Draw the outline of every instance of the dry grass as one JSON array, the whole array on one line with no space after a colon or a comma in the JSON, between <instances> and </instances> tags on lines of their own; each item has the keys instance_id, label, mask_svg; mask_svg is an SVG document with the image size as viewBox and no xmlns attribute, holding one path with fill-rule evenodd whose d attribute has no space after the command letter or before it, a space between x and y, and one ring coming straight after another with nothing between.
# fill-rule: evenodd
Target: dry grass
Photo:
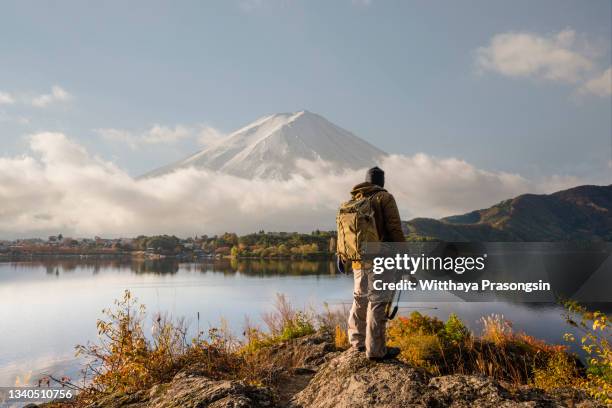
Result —
<instances>
[{"instance_id":1,"label":"dry grass","mask_svg":"<svg viewBox=\"0 0 612 408\"><path fill-rule=\"evenodd\" d=\"M118 392L131 393L149 388L155 384L169 381L180 370L197 369L198 373L217 379L239 379L275 387L283 384L292 368L299 366L305 361L305 350L290 340L319 331L332 335L337 349L348 349L346 308L331 310L327 305L322 315L294 309L284 296L278 294L274 310L263 317L267 330L262 330L246 322L243 340L233 336L225 322L205 333L198 333L195 339L187 340L187 326L183 320L162 315L154 316L151 337L145 336L145 308L134 299L129 291L125 291L123 298L115 302L115 308L105 310L105 318L97 322L99 342L77 347L77 352L90 360L85 371L92 380L80 392L79 403L93 402L102 395ZM482 374L517 385L530 384L547 389L569 386L583 389L602 401L610 403L612 361L609 338L610 325L605 315L574 307L569 312L582 318L573 324L584 329L583 346L590 356L586 374L580 370L574 357L568 354L566 346L550 344L522 333L514 333L511 323L498 314L482 318L483 332L479 336L472 334L455 314L444 321L415 312L406 317L400 316L388 325L389 344L400 347L402 360L424 368L434 374Z\"/></svg>"},{"instance_id":2,"label":"dry grass","mask_svg":"<svg viewBox=\"0 0 612 408\"><path fill-rule=\"evenodd\" d=\"M512 323L508 320L504 319L503 315L494 314L487 316L483 316L480 320L483 326L482 338L492 342L497 345L502 345L510 339L512 338L513 329L512 328Z\"/></svg>"},{"instance_id":3,"label":"dry grass","mask_svg":"<svg viewBox=\"0 0 612 408\"><path fill-rule=\"evenodd\" d=\"M401 359L424 368L434 374L481 374L511 383L517 386L527 384L548 390L557 388L570 387L581 389L605 404L612 404L612 325L604 313L588 310L574 302L565 302L567 322L582 332L581 347L587 354L586 368L582 366L577 357L569 353L566 345L551 344L523 333L515 333L511 322L500 315L491 315L481 318L483 329L481 336L470 334L460 320L452 314L446 322L414 312L408 317L401 317L390 324L388 332L390 343L401 348ZM568 334L565 339L575 342L574 336Z\"/></svg>"},{"instance_id":4,"label":"dry grass","mask_svg":"<svg viewBox=\"0 0 612 408\"><path fill-rule=\"evenodd\" d=\"M340 308L331 309L326 302L324 305L324 312L318 315L318 325L319 329L327 332L333 336L335 347L339 350L347 350L350 346L348 335L348 323L347 325L349 310L344 303Z\"/></svg>"},{"instance_id":5,"label":"dry grass","mask_svg":"<svg viewBox=\"0 0 612 408\"><path fill-rule=\"evenodd\" d=\"M166 315L154 316L151 328L152 337L145 336L145 308L126 290L121 300L115 301L115 308L104 310L105 318L98 321L98 342L76 346L77 354L87 358L84 381L88 385L81 387L80 402L84 403L95 400L101 396L117 392L130 393L149 388L155 384L170 381L175 374L184 369L196 369L199 373L215 379L240 379L256 384L274 385L281 380L280 373L296 366L303 358L297 348L289 353L276 353L272 346L325 329L317 325L317 321L325 321L329 316L320 317L308 312L294 309L282 294L277 296L274 310L262 316L268 330L261 330L246 322L244 339L239 339L232 335L226 322L222 321L218 328L212 328L206 333L198 332L196 338L188 340L186 322L182 319L173 319Z\"/></svg>"},{"instance_id":6,"label":"dry grass","mask_svg":"<svg viewBox=\"0 0 612 408\"><path fill-rule=\"evenodd\" d=\"M524 334L515 334L512 329L512 324L501 316L493 315L482 318L483 332L481 336L471 334L457 316L451 315L447 321L443 322L434 317L425 316L415 311L408 317L401 317L389 326L389 339L391 344L401 348L401 358L410 363L425 368L433 374L476 374L485 375L517 385L532 383L537 369L540 374L549 366L551 361L559 355L567 356L565 346L551 345ZM575 361L568 356L568 361Z\"/></svg>"}]
</instances>

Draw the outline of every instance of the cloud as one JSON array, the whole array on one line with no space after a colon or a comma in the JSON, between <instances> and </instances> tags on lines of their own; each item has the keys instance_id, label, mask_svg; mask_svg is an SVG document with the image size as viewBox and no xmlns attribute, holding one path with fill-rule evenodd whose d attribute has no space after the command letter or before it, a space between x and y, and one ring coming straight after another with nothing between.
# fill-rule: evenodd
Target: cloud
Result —
<instances>
[{"instance_id":1,"label":"cloud","mask_svg":"<svg viewBox=\"0 0 612 408\"><path fill-rule=\"evenodd\" d=\"M588 81L579 89L579 93L584 94L591 94L603 97L612 96L612 66L598 76L596 76Z\"/></svg>"},{"instance_id":2,"label":"cloud","mask_svg":"<svg viewBox=\"0 0 612 408\"><path fill-rule=\"evenodd\" d=\"M215 128L206 125L202 125L198 133L197 137L198 143L204 146L208 146L217 142L227 136L222 132Z\"/></svg>"},{"instance_id":3,"label":"cloud","mask_svg":"<svg viewBox=\"0 0 612 408\"><path fill-rule=\"evenodd\" d=\"M576 32L570 29L566 29L555 34L546 36L525 32L509 32L495 35L487 46L478 48L476 52L476 62L479 69L486 71L492 71L510 77L529 77L559 82L574 83L581 81L594 68L594 63L588 55L589 47L585 45L580 48L576 43Z\"/></svg>"},{"instance_id":4,"label":"cloud","mask_svg":"<svg viewBox=\"0 0 612 408\"><path fill-rule=\"evenodd\" d=\"M287 181L248 180L224 174L190 168L155 178L135 179L114 164L92 155L84 148L61 133L39 133L30 137L30 153L22 156L0 158L0 237L43 236L60 231L73 236L134 236L140 234L170 233L183 236L227 231L248 232L260 230L310 231L314 228L334 228L337 205L347 199L351 186L363 178L363 170L336 172L330 171L329 164L318 162L303 163L318 176L312 178L296 175ZM396 197L404 220L417 216L440 217L485 207L520 193L550 191L547 180L534 182L515 174L485 171L464 161L452 158L437 158L423 154L411 156L390 155L381 165L386 169L388 186ZM576 180L558 179L553 189L564 183L576 184Z\"/></svg>"},{"instance_id":5,"label":"cloud","mask_svg":"<svg viewBox=\"0 0 612 408\"><path fill-rule=\"evenodd\" d=\"M161 144L174 143L191 135L191 131L184 127L179 125L172 128L167 127L156 124L148 131L142 137L143 142L153 144Z\"/></svg>"},{"instance_id":6,"label":"cloud","mask_svg":"<svg viewBox=\"0 0 612 408\"><path fill-rule=\"evenodd\" d=\"M15 101L11 94L9 93L4 92L0 91L0 105L3 104L13 104Z\"/></svg>"},{"instance_id":7,"label":"cloud","mask_svg":"<svg viewBox=\"0 0 612 408\"><path fill-rule=\"evenodd\" d=\"M486 47L481 47L476 50L476 66L479 71L491 71L508 77L521 78L530 78L568 84L577 84L577 93L583 95L589 94L604 97L610 96L612 92L612 67L602 72L598 70L598 59L602 54L596 47L586 41L577 41L576 31L568 28L557 33L548 35L542 35L526 32L508 32L495 35Z\"/></svg>"},{"instance_id":8,"label":"cloud","mask_svg":"<svg viewBox=\"0 0 612 408\"><path fill-rule=\"evenodd\" d=\"M32 106L41 108L57 102L65 102L71 99L72 95L68 93L65 89L57 85L56 85L51 88L51 93L47 94L42 94L33 98L31 102Z\"/></svg>"},{"instance_id":9,"label":"cloud","mask_svg":"<svg viewBox=\"0 0 612 408\"><path fill-rule=\"evenodd\" d=\"M222 138L224 134L218 130L212 127L204 125L197 127L191 127L180 125L169 127L155 124L149 129L139 133L135 133L127 130L112 128L108 128L94 129L94 131L107 141L117 142L127 144L130 148L135 149L142 147L144 145L170 145L186 139L196 139L200 145L208 145Z\"/></svg>"}]
</instances>

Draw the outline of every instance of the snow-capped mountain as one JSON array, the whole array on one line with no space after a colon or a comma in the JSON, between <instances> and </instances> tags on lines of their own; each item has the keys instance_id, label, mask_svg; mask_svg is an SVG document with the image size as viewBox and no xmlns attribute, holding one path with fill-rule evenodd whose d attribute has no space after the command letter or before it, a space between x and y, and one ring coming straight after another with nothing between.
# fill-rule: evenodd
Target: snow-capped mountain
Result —
<instances>
[{"instance_id":1,"label":"snow-capped mountain","mask_svg":"<svg viewBox=\"0 0 612 408\"><path fill-rule=\"evenodd\" d=\"M246 178L262 178L287 179L291 174L303 173L296 164L297 159L322 160L332 164L339 169L353 169L369 167L377 164L386 153L346 130L335 125L319 115L306 111L276 114L263 117L223 138L216 143L193 155L176 163L155 170L145 175L145 177L159 176L181 168L191 167L210 169Z\"/></svg>"}]
</instances>

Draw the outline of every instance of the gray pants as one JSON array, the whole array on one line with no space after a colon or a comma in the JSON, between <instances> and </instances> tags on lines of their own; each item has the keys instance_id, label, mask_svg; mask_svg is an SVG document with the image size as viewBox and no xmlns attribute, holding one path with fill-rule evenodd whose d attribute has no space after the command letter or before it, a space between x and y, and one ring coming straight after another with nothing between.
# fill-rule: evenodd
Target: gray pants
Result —
<instances>
[{"instance_id":1,"label":"gray pants","mask_svg":"<svg viewBox=\"0 0 612 408\"><path fill-rule=\"evenodd\" d=\"M374 274L371 269L354 269L354 298L348 321L348 329L349 341L353 347L359 347L366 346L366 357L383 357L386 353L386 338L385 334L387 321L386 312L387 305L391 303L394 295L394 291L374 290L374 282L378 280L385 282L394 282L395 275L394 271L387 271L382 274Z\"/></svg>"}]
</instances>

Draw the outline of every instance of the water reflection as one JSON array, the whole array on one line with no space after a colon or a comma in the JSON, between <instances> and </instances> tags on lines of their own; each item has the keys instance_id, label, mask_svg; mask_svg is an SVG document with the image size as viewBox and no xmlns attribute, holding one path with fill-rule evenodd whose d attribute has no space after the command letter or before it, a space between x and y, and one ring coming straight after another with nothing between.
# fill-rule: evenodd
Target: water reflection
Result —
<instances>
[{"instance_id":1,"label":"water reflection","mask_svg":"<svg viewBox=\"0 0 612 408\"><path fill-rule=\"evenodd\" d=\"M240 274L252 277L296 276L321 275L332 275L336 274L335 262L327 261L293 260L245 259L211 259L196 263L181 263L174 259L154 260L115 260L59 259L42 261L15 262L9 264L13 269L32 268L45 268L47 275L58 275L62 273L70 273L76 271L89 271L93 274L98 274L101 270L108 269L131 272L137 274L172 275L178 273L180 269L188 271L210 272L228 274Z\"/></svg>"}]
</instances>

